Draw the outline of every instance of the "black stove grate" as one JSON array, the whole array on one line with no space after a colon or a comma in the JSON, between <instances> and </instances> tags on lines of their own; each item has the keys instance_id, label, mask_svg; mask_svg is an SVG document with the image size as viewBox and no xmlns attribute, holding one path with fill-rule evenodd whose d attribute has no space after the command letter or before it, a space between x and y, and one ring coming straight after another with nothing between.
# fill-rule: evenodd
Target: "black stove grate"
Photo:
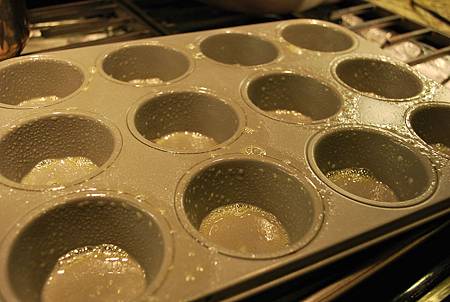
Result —
<instances>
[{"instance_id":1,"label":"black stove grate","mask_svg":"<svg viewBox=\"0 0 450 302\"><path fill-rule=\"evenodd\" d=\"M35 1L28 3L31 28L31 38L22 54L27 54L66 49L145 38L150 37L219 28L273 21L288 18L294 16L281 16L273 15L260 17L230 12L214 8L201 2L189 0L86 0L41 6L37 5Z\"/></svg>"},{"instance_id":2,"label":"black stove grate","mask_svg":"<svg viewBox=\"0 0 450 302\"><path fill-rule=\"evenodd\" d=\"M320 6L307 12L279 15L252 16L223 10L209 6L202 2L193 0L87 0L33 8L29 12L31 24L32 39L23 53L27 54L52 50L57 50L138 39L143 38L250 24L296 18L312 18L323 19L343 25L390 51L391 55L413 66L429 77L449 87L450 69L450 37L415 23L365 1L353 0Z\"/></svg>"},{"instance_id":3,"label":"black stove grate","mask_svg":"<svg viewBox=\"0 0 450 302\"><path fill-rule=\"evenodd\" d=\"M294 14L299 18L315 18L322 19L342 25L355 32L367 39L376 43L390 53L390 55L409 64L432 79L450 88L450 37L444 34L427 27L418 24L398 15L383 9L365 1L345 1L332 5L321 6L306 12Z\"/></svg>"},{"instance_id":4,"label":"black stove grate","mask_svg":"<svg viewBox=\"0 0 450 302\"><path fill-rule=\"evenodd\" d=\"M272 21L290 18L294 16L264 15L266 16L252 16L244 14L226 11L209 6L201 2L188 0L183 1L175 0L124 0L124 2L129 4L145 14L147 20L150 20L149 25L158 24L164 34L172 34L228 27Z\"/></svg>"},{"instance_id":5,"label":"black stove grate","mask_svg":"<svg viewBox=\"0 0 450 302\"><path fill-rule=\"evenodd\" d=\"M121 1L111 0L88 0L33 8L28 11L30 24L31 37L23 54L27 54L96 45L100 44L124 41L161 35L158 31L151 27L137 14Z\"/></svg>"}]
</instances>

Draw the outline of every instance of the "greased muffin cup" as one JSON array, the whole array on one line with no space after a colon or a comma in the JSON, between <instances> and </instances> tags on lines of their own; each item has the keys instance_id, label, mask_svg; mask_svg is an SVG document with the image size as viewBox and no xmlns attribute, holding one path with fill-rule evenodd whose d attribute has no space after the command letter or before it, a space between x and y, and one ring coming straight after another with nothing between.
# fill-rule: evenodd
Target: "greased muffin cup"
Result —
<instances>
[{"instance_id":1,"label":"greased muffin cup","mask_svg":"<svg viewBox=\"0 0 450 302\"><path fill-rule=\"evenodd\" d=\"M76 49L12 59L0 63L0 300L7 302L44 301L44 291L51 273L69 252L109 243L122 249L139 264L145 277L141 291L132 301L221 300L244 296L258 287L295 271L306 272L319 263L324 264L449 212L450 142L449 132L450 92L406 65L390 58L372 44L340 26L317 20L291 20L178 35Z\"/></svg>"}]
</instances>

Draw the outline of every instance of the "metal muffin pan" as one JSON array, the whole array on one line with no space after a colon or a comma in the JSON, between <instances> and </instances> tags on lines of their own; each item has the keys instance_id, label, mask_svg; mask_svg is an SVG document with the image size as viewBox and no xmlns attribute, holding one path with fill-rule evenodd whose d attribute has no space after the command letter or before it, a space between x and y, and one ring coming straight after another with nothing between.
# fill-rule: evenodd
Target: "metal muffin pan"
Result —
<instances>
[{"instance_id":1,"label":"metal muffin pan","mask_svg":"<svg viewBox=\"0 0 450 302\"><path fill-rule=\"evenodd\" d=\"M134 257L146 273L146 288L135 301L232 300L296 271L304 272L448 212L450 192L450 167L444 146L450 147L446 129L450 128L450 92L408 67L387 57L374 45L338 26L317 20L294 20L246 26L76 49L8 60L0 64L0 146L0 301L41 301L41 291L46 278L59 257L78 247L101 244L115 244ZM201 223L214 209L242 201L262 209L279 220L287 235L288 243L270 250L248 251L215 242L200 232ZM61 184L30 185L22 183L25 176L40 160L83 155L98 167L85 175ZM366 169L391 189L398 201L387 201L372 199L329 178L334 169ZM162 144L160 140L173 132L207 135L208 141L202 146ZM232 244L248 237L243 227L223 236ZM37 98L37 102L21 106L20 102Z\"/></svg>"}]
</instances>

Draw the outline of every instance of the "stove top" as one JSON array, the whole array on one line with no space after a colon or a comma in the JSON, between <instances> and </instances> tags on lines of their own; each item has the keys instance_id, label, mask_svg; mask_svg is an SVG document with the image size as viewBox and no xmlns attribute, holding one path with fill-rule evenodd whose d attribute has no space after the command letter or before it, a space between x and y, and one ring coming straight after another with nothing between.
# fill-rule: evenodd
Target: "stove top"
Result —
<instances>
[{"instance_id":1,"label":"stove top","mask_svg":"<svg viewBox=\"0 0 450 302\"><path fill-rule=\"evenodd\" d=\"M344 1L344 3L321 6L312 10L285 15L275 15L253 16L227 11L209 6L199 1L185 0L90 0L76 2L47 0L37 2L28 1L31 30L31 38L22 54L28 54L131 40L150 37L241 25L304 17L323 19L343 25L354 31L388 51L390 55L413 66L429 77L450 88L450 37L426 27L417 24L365 1Z\"/></svg>"}]
</instances>

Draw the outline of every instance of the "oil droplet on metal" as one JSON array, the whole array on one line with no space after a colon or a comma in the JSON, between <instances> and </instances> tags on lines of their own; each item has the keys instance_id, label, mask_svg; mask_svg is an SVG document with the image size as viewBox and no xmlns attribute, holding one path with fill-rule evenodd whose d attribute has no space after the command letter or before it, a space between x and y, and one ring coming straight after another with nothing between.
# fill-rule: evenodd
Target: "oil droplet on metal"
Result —
<instances>
[{"instance_id":1,"label":"oil droplet on metal","mask_svg":"<svg viewBox=\"0 0 450 302\"><path fill-rule=\"evenodd\" d=\"M265 253L276 252L289 245L289 238L287 233L282 224L276 216L256 206L246 203L233 203L217 208L210 212L202 222L200 226L199 231L213 242L223 247L233 250L245 253Z\"/></svg>"},{"instance_id":2,"label":"oil droplet on metal","mask_svg":"<svg viewBox=\"0 0 450 302\"><path fill-rule=\"evenodd\" d=\"M154 142L160 145L165 147L172 148L185 151L201 151L216 146L218 143L214 139L200 133L194 132L185 131L183 132L174 132L154 140Z\"/></svg>"},{"instance_id":3,"label":"oil droplet on metal","mask_svg":"<svg viewBox=\"0 0 450 302\"><path fill-rule=\"evenodd\" d=\"M21 183L28 185L43 185L45 186L62 185L84 177L96 170L99 167L89 159L85 157L64 157L66 158L52 159L46 159L39 162L26 176L22 178Z\"/></svg>"},{"instance_id":4,"label":"oil droplet on metal","mask_svg":"<svg viewBox=\"0 0 450 302\"><path fill-rule=\"evenodd\" d=\"M115 245L107 244L103 244L98 246L87 246L75 249L60 258L47 279L42 292L42 302L64 301L69 302L83 301L90 302L107 302L132 301L144 292L146 285L146 279L145 272L138 263L123 250Z\"/></svg>"},{"instance_id":5,"label":"oil droplet on metal","mask_svg":"<svg viewBox=\"0 0 450 302\"><path fill-rule=\"evenodd\" d=\"M397 202L399 200L394 191L388 186L375 178L369 170L362 168L348 168L340 170L329 171L325 176L328 178L338 186L347 191L358 196L376 201L387 202Z\"/></svg>"},{"instance_id":6,"label":"oil droplet on metal","mask_svg":"<svg viewBox=\"0 0 450 302\"><path fill-rule=\"evenodd\" d=\"M55 103L59 101L59 97L55 95L50 95L52 96L48 96L38 97L26 100L23 101L18 104L19 107L38 107L47 106Z\"/></svg>"}]
</instances>

